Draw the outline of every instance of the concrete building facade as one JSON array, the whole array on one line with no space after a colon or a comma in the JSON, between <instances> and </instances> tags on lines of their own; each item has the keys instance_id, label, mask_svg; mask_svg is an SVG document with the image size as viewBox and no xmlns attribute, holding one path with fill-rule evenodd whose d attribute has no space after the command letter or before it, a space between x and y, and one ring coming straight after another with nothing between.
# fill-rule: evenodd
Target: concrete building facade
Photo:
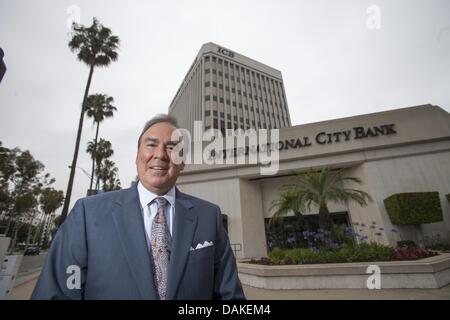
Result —
<instances>
[{"instance_id":1,"label":"concrete building facade","mask_svg":"<svg viewBox=\"0 0 450 320\"><path fill-rule=\"evenodd\" d=\"M238 258L262 257L267 254L267 242L265 226L266 219L272 217L271 203L279 194L284 185L295 182L295 173L325 167L329 167L340 170L343 176L357 177L362 180L362 185L345 185L368 192L374 200L364 207L351 202L347 205L331 203L329 207L331 213L344 213L352 226L355 222L369 226L374 223L385 231L376 236L371 229L367 228L356 231L366 235L372 240L393 245L400 240L411 240L418 241L420 237L434 237L438 235L443 239L450 237L450 207L445 195L450 193L450 114L438 106L424 105L340 119L281 128L279 132L279 170L273 175L261 175L260 164L188 164L176 183L182 191L211 201L219 205L228 218L228 230L231 242L240 248L236 253ZM421 226L421 231L414 227L392 225L384 205L384 199L395 193L439 191L444 221ZM317 214L317 208L313 208L307 215ZM395 233L390 231L395 227L400 231Z\"/></svg>"},{"instance_id":2,"label":"concrete building facade","mask_svg":"<svg viewBox=\"0 0 450 320\"><path fill-rule=\"evenodd\" d=\"M219 129L224 136L227 129L243 129L276 128L289 127L291 123L282 76L280 71L213 43L206 43L201 48L185 77L169 107L169 113L178 119L180 126L188 130L195 135L193 121L203 121L202 129L207 130L212 128Z\"/></svg>"}]
</instances>

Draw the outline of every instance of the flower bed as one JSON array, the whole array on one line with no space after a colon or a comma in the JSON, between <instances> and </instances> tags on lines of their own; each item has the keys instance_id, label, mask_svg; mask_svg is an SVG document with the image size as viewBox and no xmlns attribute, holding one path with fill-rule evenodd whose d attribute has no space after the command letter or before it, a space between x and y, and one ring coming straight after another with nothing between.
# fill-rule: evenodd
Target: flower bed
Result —
<instances>
[{"instance_id":1,"label":"flower bed","mask_svg":"<svg viewBox=\"0 0 450 320\"><path fill-rule=\"evenodd\" d=\"M339 263L354 262L389 261L414 260L430 257L437 255L438 253L427 249L408 247L394 248L376 243L362 243L359 244L344 246L337 250L331 250L327 249L319 250L315 250L307 248L283 249L275 249L269 252L267 258L253 259L247 262L254 264L275 265L308 264Z\"/></svg>"}]
</instances>

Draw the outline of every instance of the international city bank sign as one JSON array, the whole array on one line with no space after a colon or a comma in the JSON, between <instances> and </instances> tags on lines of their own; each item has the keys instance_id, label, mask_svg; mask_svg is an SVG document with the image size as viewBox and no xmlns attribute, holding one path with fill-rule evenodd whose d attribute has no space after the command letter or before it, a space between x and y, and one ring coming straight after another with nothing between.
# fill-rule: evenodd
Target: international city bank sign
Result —
<instances>
[{"instance_id":1,"label":"international city bank sign","mask_svg":"<svg viewBox=\"0 0 450 320\"><path fill-rule=\"evenodd\" d=\"M368 139L381 136L389 136L397 133L395 126L395 124L385 124L383 125L367 127L359 126L351 129L334 132L329 132L323 131L318 133L312 138L308 136L294 138L281 140L277 142L269 142L265 144L259 144L255 145L229 149L219 150L214 149L210 151L210 159L220 157L226 158L229 157L236 157L242 155L247 155L250 153L265 152L276 149L280 151L291 149L296 149L310 147L315 143L318 145L324 145L342 143L348 142L354 140Z\"/></svg>"}]
</instances>

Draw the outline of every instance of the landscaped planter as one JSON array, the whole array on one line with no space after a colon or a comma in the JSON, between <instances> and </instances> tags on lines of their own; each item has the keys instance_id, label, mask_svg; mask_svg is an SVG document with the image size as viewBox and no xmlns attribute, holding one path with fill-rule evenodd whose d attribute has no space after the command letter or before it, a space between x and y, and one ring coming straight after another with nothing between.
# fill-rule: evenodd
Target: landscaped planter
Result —
<instances>
[{"instance_id":1,"label":"landscaped planter","mask_svg":"<svg viewBox=\"0 0 450 320\"><path fill-rule=\"evenodd\" d=\"M368 277L373 276L373 272L367 269L371 265L377 265L380 269L381 289L394 288L440 288L450 283L450 253L445 253L436 256L414 261L361 262L354 263L321 264L299 265L279 265L271 266L246 263L242 261L238 263L239 276L242 284L259 288L270 289L335 289L358 288L367 288Z\"/></svg>"}]
</instances>

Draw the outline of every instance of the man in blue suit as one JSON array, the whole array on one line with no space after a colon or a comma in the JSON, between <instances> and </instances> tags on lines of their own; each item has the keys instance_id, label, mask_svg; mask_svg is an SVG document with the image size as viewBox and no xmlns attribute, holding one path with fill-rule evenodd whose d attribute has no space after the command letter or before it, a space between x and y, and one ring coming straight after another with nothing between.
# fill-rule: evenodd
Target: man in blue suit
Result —
<instances>
[{"instance_id":1,"label":"man in blue suit","mask_svg":"<svg viewBox=\"0 0 450 320\"><path fill-rule=\"evenodd\" d=\"M170 116L160 114L146 124L139 138L136 164L139 181L136 185L128 189L100 194L78 200L66 220L57 232L31 299L245 299L238 275L235 259L224 228L219 207L207 201L182 193L175 187L175 183L185 164L174 160L173 152L179 141L174 141L172 135L177 126L176 120Z\"/></svg>"}]
</instances>

